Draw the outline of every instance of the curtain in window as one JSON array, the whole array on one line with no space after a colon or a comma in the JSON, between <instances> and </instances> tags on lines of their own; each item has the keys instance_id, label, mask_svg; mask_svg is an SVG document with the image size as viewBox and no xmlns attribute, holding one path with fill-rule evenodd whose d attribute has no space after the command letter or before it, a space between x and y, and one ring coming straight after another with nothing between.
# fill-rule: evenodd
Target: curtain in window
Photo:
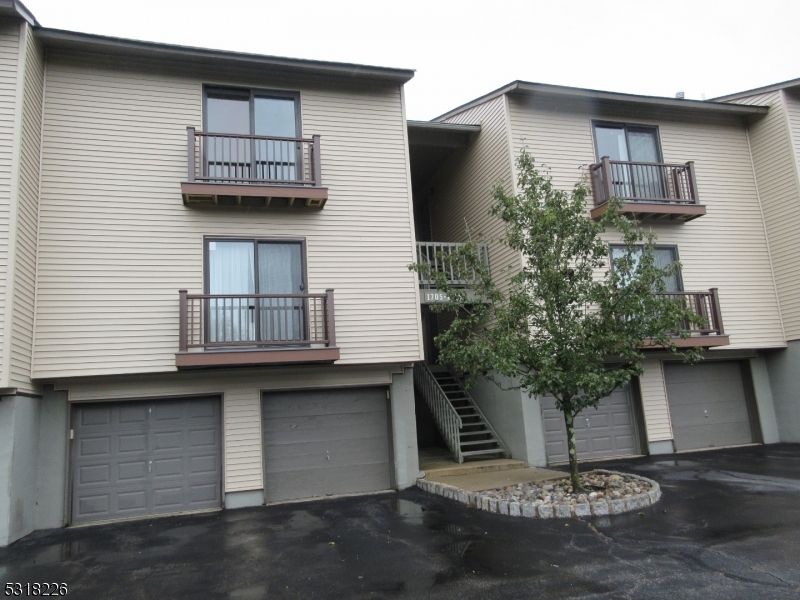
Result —
<instances>
[{"instance_id":1,"label":"curtain in window","mask_svg":"<svg viewBox=\"0 0 800 600\"><path fill-rule=\"evenodd\" d=\"M208 246L209 266L209 294L255 294L254 247L253 242L239 242L211 241ZM211 342L234 342L255 340L254 303L246 298L222 298L209 300L208 309L209 338Z\"/></svg>"},{"instance_id":2,"label":"curtain in window","mask_svg":"<svg viewBox=\"0 0 800 600\"><path fill-rule=\"evenodd\" d=\"M301 245L296 243L287 244L275 243L260 243L258 246L259 294L303 294ZM272 298L259 301L261 340L282 341L292 341L305 339L305 319L306 311L305 300L301 298Z\"/></svg>"}]
</instances>

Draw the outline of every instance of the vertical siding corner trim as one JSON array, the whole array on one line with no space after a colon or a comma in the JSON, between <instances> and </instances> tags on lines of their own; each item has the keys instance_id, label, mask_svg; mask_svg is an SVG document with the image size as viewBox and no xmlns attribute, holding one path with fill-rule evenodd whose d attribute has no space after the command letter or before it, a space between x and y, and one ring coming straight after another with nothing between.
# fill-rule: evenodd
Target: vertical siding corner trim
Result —
<instances>
[{"instance_id":1,"label":"vertical siding corner trim","mask_svg":"<svg viewBox=\"0 0 800 600\"><path fill-rule=\"evenodd\" d=\"M0 366L0 387L9 387L11 363L12 342L14 275L16 260L17 200L19 185L20 157L22 120L22 107L24 87L24 67L27 48L27 37L29 33L29 27L27 21L21 21L20 26L20 34L18 44L18 53L16 69L16 79L14 121L13 128L9 202L7 275L5 294L6 305L4 314L2 360Z\"/></svg>"},{"instance_id":2,"label":"vertical siding corner trim","mask_svg":"<svg viewBox=\"0 0 800 600\"><path fill-rule=\"evenodd\" d=\"M756 171L752 150L749 127L745 127L748 150L753 176L757 201L761 218L761 222L766 242L766 248L772 282L772 286L776 302L781 331L784 339L786 339L786 334L780 299L778 292L772 254L772 247L765 218L759 185L757 170Z\"/></svg>"}]
</instances>

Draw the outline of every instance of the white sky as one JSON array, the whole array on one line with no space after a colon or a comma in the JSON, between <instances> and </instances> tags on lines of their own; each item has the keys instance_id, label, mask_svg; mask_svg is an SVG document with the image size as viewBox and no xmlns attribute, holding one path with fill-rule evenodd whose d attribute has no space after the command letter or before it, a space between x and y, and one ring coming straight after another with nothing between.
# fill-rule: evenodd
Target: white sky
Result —
<instances>
[{"instance_id":1,"label":"white sky","mask_svg":"<svg viewBox=\"0 0 800 600\"><path fill-rule=\"evenodd\" d=\"M264 54L416 69L417 73L406 89L408 119L429 119L516 79L632 93L671 96L683 90L688 98L708 98L800 77L800 0L400 0L395 2L350 0L22 0L43 26L144 40Z\"/></svg>"}]
</instances>

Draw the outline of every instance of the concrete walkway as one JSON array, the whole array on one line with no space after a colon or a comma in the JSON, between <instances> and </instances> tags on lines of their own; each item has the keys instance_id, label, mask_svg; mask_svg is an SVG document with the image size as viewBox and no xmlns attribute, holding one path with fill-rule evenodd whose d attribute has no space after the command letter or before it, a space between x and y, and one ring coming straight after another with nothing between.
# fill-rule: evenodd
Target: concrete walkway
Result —
<instances>
[{"instance_id":1,"label":"concrete walkway","mask_svg":"<svg viewBox=\"0 0 800 600\"><path fill-rule=\"evenodd\" d=\"M511 459L495 459L457 463L446 450L435 448L420 450L420 469L426 473L425 480L450 486L466 491L475 492L500 488L521 483L536 483L565 477L566 473L549 469L531 468L523 461Z\"/></svg>"}]
</instances>

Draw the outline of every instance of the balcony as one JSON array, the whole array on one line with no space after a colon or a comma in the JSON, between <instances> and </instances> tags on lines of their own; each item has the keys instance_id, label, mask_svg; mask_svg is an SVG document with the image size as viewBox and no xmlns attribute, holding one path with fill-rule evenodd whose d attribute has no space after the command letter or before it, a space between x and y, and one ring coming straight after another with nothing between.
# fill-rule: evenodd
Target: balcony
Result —
<instances>
[{"instance_id":1,"label":"balcony","mask_svg":"<svg viewBox=\"0 0 800 600\"><path fill-rule=\"evenodd\" d=\"M192 207L219 206L254 208L292 208L323 209L329 192L321 183L320 150L320 135L309 138L291 138L197 132L194 127L187 127L187 146L188 168L187 181L180 183L184 204Z\"/></svg>"},{"instance_id":2,"label":"balcony","mask_svg":"<svg viewBox=\"0 0 800 600\"><path fill-rule=\"evenodd\" d=\"M676 347L712 347L730 345L729 337L724 331L717 288L712 288L708 291L696 292L669 292L662 295L666 297L682 303L687 308L697 315L704 318L706 322L702 327L686 323L685 328L691 334L685 339L676 337L672 340ZM646 340L644 344L644 348L659 348Z\"/></svg>"},{"instance_id":3,"label":"balcony","mask_svg":"<svg viewBox=\"0 0 800 600\"><path fill-rule=\"evenodd\" d=\"M185 289L179 293L180 312L179 323L179 350L176 354L176 366L180 369L212 367L332 363L340 358L339 349L336 345L333 289L323 294L262 294L228 295L189 294Z\"/></svg>"},{"instance_id":4,"label":"balcony","mask_svg":"<svg viewBox=\"0 0 800 600\"><path fill-rule=\"evenodd\" d=\"M451 258L460 248L467 244L461 243L429 242L417 242L417 263L422 264L428 264L434 271L445 274L448 287L463 289L467 290L468 298L472 295L469 289L476 283L477 274L473 272L465 277L464 268L458 268L457 262ZM428 304L443 303L449 301L449 297L445 291L436 289L434 281L419 273L420 299L422 304ZM479 257L482 264L489 265L488 246L484 244L478 244Z\"/></svg>"},{"instance_id":5,"label":"balcony","mask_svg":"<svg viewBox=\"0 0 800 600\"><path fill-rule=\"evenodd\" d=\"M623 201L621 212L626 216L644 221L688 221L706 214L706 208L698 203L697 188L693 161L682 165L673 164L614 161L604 156L600 163L591 165L590 173L595 205L591 212L592 219L599 219L608 207L608 200L616 196Z\"/></svg>"}]
</instances>

